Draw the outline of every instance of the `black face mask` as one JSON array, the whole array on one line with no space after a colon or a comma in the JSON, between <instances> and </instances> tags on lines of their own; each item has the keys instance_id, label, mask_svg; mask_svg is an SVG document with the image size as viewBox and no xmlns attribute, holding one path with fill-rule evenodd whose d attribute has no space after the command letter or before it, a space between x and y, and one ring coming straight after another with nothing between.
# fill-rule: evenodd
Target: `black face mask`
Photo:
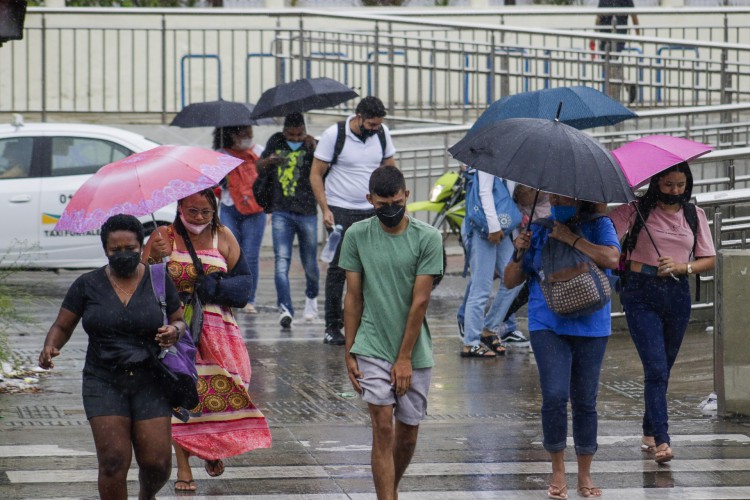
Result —
<instances>
[{"instance_id":1,"label":"black face mask","mask_svg":"<svg viewBox=\"0 0 750 500\"><path fill-rule=\"evenodd\" d=\"M403 219L405 212L405 205L386 205L376 209L376 214L381 223L387 227L392 228L397 226Z\"/></svg>"},{"instance_id":2,"label":"black face mask","mask_svg":"<svg viewBox=\"0 0 750 500\"><path fill-rule=\"evenodd\" d=\"M121 251L115 252L108 256L109 265L112 271L117 275L121 277L128 277L133 275L137 268L141 258L141 253L134 251L126 251Z\"/></svg>"},{"instance_id":3,"label":"black face mask","mask_svg":"<svg viewBox=\"0 0 750 500\"><path fill-rule=\"evenodd\" d=\"M659 202L669 205L673 205L681 203L683 199L683 195L675 195L659 191L657 198Z\"/></svg>"}]
</instances>

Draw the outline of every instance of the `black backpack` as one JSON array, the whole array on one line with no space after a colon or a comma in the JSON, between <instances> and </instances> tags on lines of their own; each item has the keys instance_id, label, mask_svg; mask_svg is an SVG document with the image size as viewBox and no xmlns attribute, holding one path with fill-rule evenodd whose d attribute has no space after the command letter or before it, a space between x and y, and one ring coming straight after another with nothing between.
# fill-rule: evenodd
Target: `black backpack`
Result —
<instances>
[{"instance_id":1,"label":"black backpack","mask_svg":"<svg viewBox=\"0 0 750 500\"><path fill-rule=\"evenodd\" d=\"M345 143L346 135L345 129L346 125L346 121L339 121L337 124L337 135L332 158L329 164L331 167L337 163L339 156L343 149ZM385 131L381 125L376 134L380 142L382 153L381 163L385 159L386 141Z\"/></svg>"}]
</instances>

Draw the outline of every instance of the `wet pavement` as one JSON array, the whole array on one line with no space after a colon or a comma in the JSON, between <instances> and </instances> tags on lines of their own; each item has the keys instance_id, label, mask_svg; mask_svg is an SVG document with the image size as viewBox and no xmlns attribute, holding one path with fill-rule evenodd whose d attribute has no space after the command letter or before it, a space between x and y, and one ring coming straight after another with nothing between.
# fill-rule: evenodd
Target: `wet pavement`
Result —
<instances>
[{"instance_id":1,"label":"wet pavement","mask_svg":"<svg viewBox=\"0 0 750 500\"><path fill-rule=\"evenodd\" d=\"M278 328L272 260L264 248L257 315L237 314L252 361L251 394L270 422L274 447L226 459L226 474L209 479L198 460L193 463L199 491L191 497L320 499L375 498L369 464L371 438L366 407L353 392L345 373L342 347L322 344L323 323L296 323L289 332ZM460 256L450 256L447 277L434 293L427 317L434 337L436 365L434 370L427 418L422 425L416 453L401 487L401 499L544 499L549 478L549 458L541 445L540 394L534 357L526 347L511 348L506 356L491 360L460 359L454 316L466 282L457 274L462 264ZM616 331L609 341L602 375L599 402L599 449L593 465L593 477L607 499L750 499L750 423L740 420L728 420L702 414L697 405L713 390L712 334L706 332L706 324L692 324L671 378L670 397L671 432L676 459L659 467L640 448L642 400L642 370L634 348L626 331ZM81 406L80 381L87 335L79 328L56 362L57 369L42 377L40 393L0 394L0 498L97 498L94 444ZM36 323L11 334L11 344L20 359L33 364L65 292L80 271L18 273L7 279L15 289L14 299L20 311L31 315ZM304 281L298 261L291 270L295 304L302 310ZM571 441L566 454L569 486L575 486L575 459ZM130 474L129 494L138 494L135 464ZM174 498L171 480L158 498Z\"/></svg>"}]
</instances>

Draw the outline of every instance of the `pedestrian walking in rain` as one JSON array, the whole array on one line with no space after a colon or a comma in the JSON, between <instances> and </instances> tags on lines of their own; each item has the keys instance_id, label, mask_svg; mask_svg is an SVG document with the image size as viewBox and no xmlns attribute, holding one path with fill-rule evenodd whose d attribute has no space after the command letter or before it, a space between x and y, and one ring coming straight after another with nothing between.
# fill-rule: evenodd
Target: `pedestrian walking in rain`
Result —
<instances>
[{"instance_id":1,"label":"pedestrian walking in rain","mask_svg":"<svg viewBox=\"0 0 750 500\"><path fill-rule=\"evenodd\" d=\"M607 79L607 94L614 99L620 100L624 74L622 64L617 62L618 56L625 48L625 41L617 41L613 48L611 40L599 40L599 51L609 55L609 66L610 74ZM608 33L627 34L628 15L617 14L619 15L598 14L595 22L600 32ZM598 8L612 9L621 8L634 8L634 0L599 0ZM633 103L637 97L637 89L635 84L628 84L628 102ZM638 15L634 13L630 16L635 27L639 26ZM636 35L640 35L640 28L635 28Z\"/></svg>"},{"instance_id":2,"label":"pedestrian walking in rain","mask_svg":"<svg viewBox=\"0 0 750 500\"><path fill-rule=\"evenodd\" d=\"M394 155L396 151L387 128L383 123L386 111L381 100L373 96L362 98L356 109L356 114L349 116L346 120L330 127L324 131L316 148L310 179L313 191L322 211L324 224L330 232L336 225L341 225L343 236L353 223L376 215L367 199L369 178L373 171L381 165L395 165ZM342 296L347 273L339 266L340 244L333 259L328 266L325 283L325 327L324 344L344 345L344 337L341 332L343 326Z\"/></svg>"},{"instance_id":3,"label":"pedestrian walking in rain","mask_svg":"<svg viewBox=\"0 0 750 500\"><path fill-rule=\"evenodd\" d=\"M253 126L215 128L213 134L213 149L245 161L227 175L221 199L221 223L231 231L238 241L252 273L253 281L248 302L243 311L256 315L255 299L259 278L259 262L260 250L267 218L263 208L256 202L252 187L258 176L256 164L264 149L253 141Z\"/></svg>"},{"instance_id":4,"label":"pedestrian walking in rain","mask_svg":"<svg viewBox=\"0 0 750 500\"><path fill-rule=\"evenodd\" d=\"M344 318L346 339L345 360L349 378L354 388L368 404L373 434L371 464L377 497L381 500L398 498L398 484L411 461L416 445L420 421L425 417L433 358L431 337L425 319L434 277L443 274L443 255L442 238L437 229L404 214L408 196L403 175L395 166L382 166L375 170L370 178L368 200L375 210L376 216L352 225L342 244L340 264L346 271L347 294L345 299Z\"/></svg>"},{"instance_id":5,"label":"pedestrian walking in rain","mask_svg":"<svg viewBox=\"0 0 750 500\"><path fill-rule=\"evenodd\" d=\"M516 330L515 324L500 325L521 287L507 287L502 277L505 267L512 257L514 249L510 233L520 220L520 213L515 206L505 181L497 177L482 171L476 171L475 178L469 182L478 182L479 200L468 193L472 188L467 188L467 210L480 210L484 229L472 223L468 215L464 220L462 232L467 243L469 263L471 274L466 290L463 302L459 309L457 316L460 331L461 317L463 314L463 346L460 357L487 359L494 358L498 355L504 355L506 350L498 335L499 328ZM490 300L494 278L497 273L501 277L500 286L486 314L487 305ZM518 215L517 220L511 222L514 218L507 213L506 207L511 207ZM468 206L481 203L481 207Z\"/></svg>"},{"instance_id":6,"label":"pedestrian walking in rain","mask_svg":"<svg viewBox=\"0 0 750 500\"><path fill-rule=\"evenodd\" d=\"M251 400L249 392L251 369L249 354L231 308L227 301L245 303L249 292L245 279L238 287L231 282L238 277L253 276L238 243L231 231L220 223L217 213L218 203L212 189L207 189L178 201L177 216L172 225L160 227L150 238L144 253L151 262L159 262L168 256L167 272L179 292L189 297L196 289L203 302L203 317L196 357L199 403L197 408L190 409L191 417L187 422L172 420L172 435L178 466L175 489L179 491L195 491L196 487L189 462L190 454L205 460L205 469L209 476L220 476L224 471L223 458L238 455L257 448L271 447L271 435L264 417ZM211 277L221 272L221 287ZM242 296L238 300L229 294ZM199 265L203 270L203 276L198 270Z\"/></svg>"},{"instance_id":7,"label":"pedestrian walking in rain","mask_svg":"<svg viewBox=\"0 0 750 500\"><path fill-rule=\"evenodd\" d=\"M94 438L98 463L98 489L100 497L106 499L128 499L127 478L133 452L139 467L139 499L152 499L168 480L171 473L170 422L172 411L161 370L156 360L160 350L173 346L185 331L179 297L173 283L166 283L166 309L170 323L165 325L161 307L154 294L148 267L140 263L145 231L139 220L131 215L116 215L109 218L101 228L101 240L109 263L76 279L67 292L57 317L48 333L39 357L39 366L46 369L54 368L53 358L58 356L80 321L89 338L82 383L83 406Z\"/></svg>"},{"instance_id":8,"label":"pedestrian walking in rain","mask_svg":"<svg viewBox=\"0 0 750 500\"><path fill-rule=\"evenodd\" d=\"M573 435L578 467L577 492L582 497L601 497L602 490L594 486L590 473L592 460L597 448L597 417L596 404L600 372L608 338L611 333L610 302L593 312L577 317L565 317L552 311L545 298L540 284L546 274L541 261L545 246L556 240L584 254L602 269L613 269L618 265L619 245L613 224L608 218L595 215L596 204L579 201L552 193L550 197L553 225L531 224L531 230L520 233L514 243L516 249L525 253L519 261L512 259L505 270L506 285L512 287L530 281L528 312L530 339L539 372L542 395L542 413L543 447L549 452L552 463L552 478L547 492L550 499L568 499L564 459L567 437L567 406L570 399L572 409Z\"/></svg>"},{"instance_id":9,"label":"pedestrian walking in rain","mask_svg":"<svg viewBox=\"0 0 750 500\"><path fill-rule=\"evenodd\" d=\"M683 162L652 176L648 189L635 203L622 205L610 213L620 238L625 238L622 251L626 260L626 269L622 279L621 302L624 308L630 333L643 365L645 410L643 420L642 450L653 453L656 463L666 463L674 457L668 432L667 390L671 371L677 357L691 315L691 299L688 278L692 275L714 269L715 251L705 212L690 202L693 184L693 178L688 164Z\"/></svg>"},{"instance_id":10,"label":"pedestrian walking in rain","mask_svg":"<svg viewBox=\"0 0 750 500\"><path fill-rule=\"evenodd\" d=\"M306 299L303 317L306 321L312 321L318 317L319 270L317 260L317 211L315 198L310 183L310 174L316 143L315 139L306 132L305 122L301 113L291 113L285 117L283 130L270 137L258 163L261 176L266 176L272 185L271 218L275 264L275 282L281 327L287 328L291 327L295 312L293 307L288 276L291 262L293 242L296 234L299 245L300 258L305 274L306 282L305 295Z\"/></svg>"}]
</instances>

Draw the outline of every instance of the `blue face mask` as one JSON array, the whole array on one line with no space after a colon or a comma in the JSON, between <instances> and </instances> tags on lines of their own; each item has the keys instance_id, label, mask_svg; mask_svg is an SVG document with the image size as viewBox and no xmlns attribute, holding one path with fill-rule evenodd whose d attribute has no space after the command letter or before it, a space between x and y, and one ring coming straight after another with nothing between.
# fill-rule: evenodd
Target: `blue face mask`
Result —
<instances>
[{"instance_id":1,"label":"blue face mask","mask_svg":"<svg viewBox=\"0 0 750 500\"><path fill-rule=\"evenodd\" d=\"M551 212L554 219L561 223L566 223L576 215L577 210L577 206L551 206Z\"/></svg>"},{"instance_id":2,"label":"blue face mask","mask_svg":"<svg viewBox=\"0 0 750 500\"><path fill-rule=\"evenodd\" d=\"M286 141L288 146L289 146L292 151L297 151L303 144L303 142L298 142Z\"/></svg>"}]
</instances>

